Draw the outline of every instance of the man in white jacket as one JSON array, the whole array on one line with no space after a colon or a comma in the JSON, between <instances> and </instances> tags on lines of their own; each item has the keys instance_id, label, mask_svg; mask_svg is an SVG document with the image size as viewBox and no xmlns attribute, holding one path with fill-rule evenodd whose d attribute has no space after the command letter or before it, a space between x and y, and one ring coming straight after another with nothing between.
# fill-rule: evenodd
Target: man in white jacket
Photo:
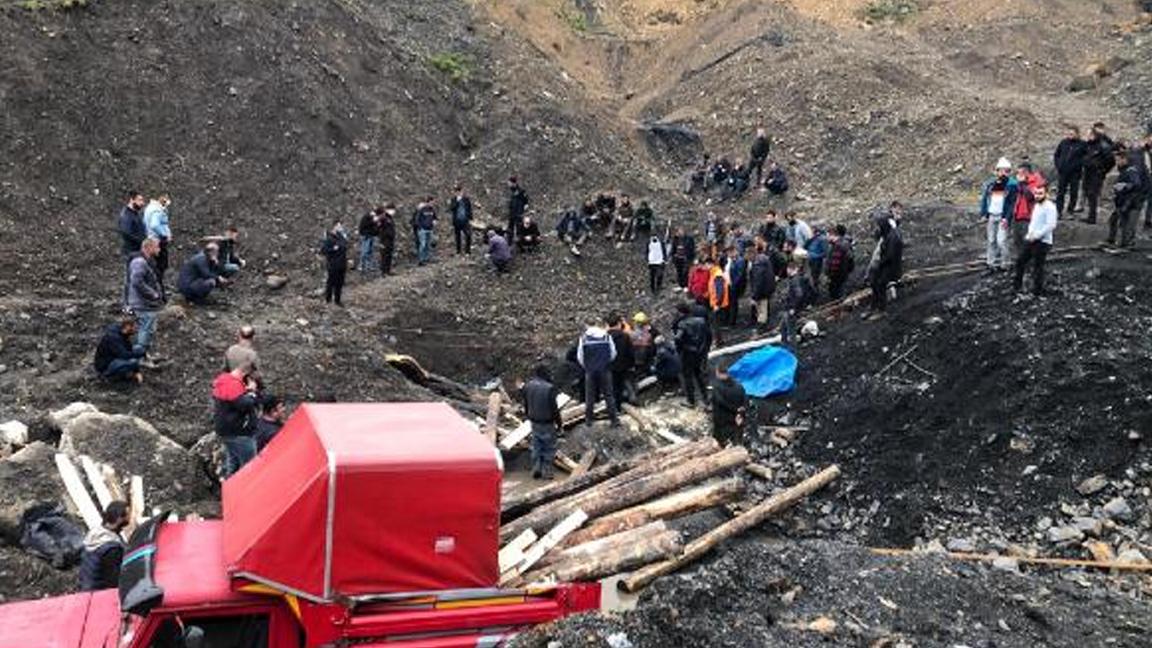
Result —
<instances>
[{"instance_id":1,"label":"man in white jacket","mask_svg":"<svg viewBox=\"0 0 1152 648\"><path fill-rule=\"evenodd\" d=\"M662 288L664 275L665 266L667 261L667 251L664 243L658 236L654 235L650 237L647 249L647 257L649 272L649 284L652 294L658 294Z\"/></svg>"},{"instance_id":2,"label":"man in white jacket","mask_svg":"<svg viewBox=\"0 0 1152 648\"><path fill-rule=\"evenodd\" d=\"M1056 204L1049 198L1047 187L1042 185L1034 189L1035 203L1028 229L1024 238L1024 245L1016 261L1013 285L1017 292L1021 291L1025 270L1031 261L1033 268L1032 276L1033 282L1032 293L1038 297L1044 294L1044 269L1046 257L1054 242L1053 233L1057 225L1058 215Z\"/></svg>"}]
</instances>

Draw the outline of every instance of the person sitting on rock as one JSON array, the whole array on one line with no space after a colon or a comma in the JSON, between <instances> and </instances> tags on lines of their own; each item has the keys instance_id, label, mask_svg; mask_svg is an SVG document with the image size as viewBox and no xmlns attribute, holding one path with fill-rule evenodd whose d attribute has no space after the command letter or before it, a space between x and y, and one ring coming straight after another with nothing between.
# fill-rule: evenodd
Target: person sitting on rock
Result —
<instances>
[{"instance_id":1,"label":"person sitting on rock","mask_svg":"<svg viewBox=\"0 0 1152 648\"><path fill-rule=\"evenodd\" d=\"M769 167L766 179L764 185L772 195L779 196L787 192L789 188L789 182L786 174L774 159L769 163Z\"/></svg>"},{"instance_id":2,"label":"person sitting on rock","mask_svg":"<svg viewBox=\"0 0 1152 648\"><path fill-rule=\"evenodd\" d=\"M601 225L606 226L611 223L615 215L617 204L616 197L609 193L602 192L597 195L595 200L596 212L596 216L593 221L593 225Z\"/></svg>"},{"instance_id":3,"label":"person sitting on rock","mask_svg":"<svg viewBox=\"0 0 1152 648\"><path fill-rule=\"evenodd\" d=\"M634 236L634 226L633 222L634 214L634 210L628 194L621 194L621 198L616 210L615 215L612 219L605 237L610 239L618 237L620 241L632 240Z\"/></svg>"},{"instance_id":4,"label":"person sitting on rock","mask_svg":"<svg viewBox=\"0 0 1152 648\"><path fill-rule=\"evenodd\" d=\"M134 315L123 315L119 322L107 325L95 351L94 366L97 373L103 378L114 381L129 381L139 383L143 382L143 376L141 372L141 361L145 354L145 348L135 345L134 340L137 333L137 323Z\"/></svg>"},{"instance_id":5,"label":"person sitting on rock","mask_svg":"<svg viewBox=\"0 0 1152 648\"><path fill-rule=\"evenodd\" d=\"M505 235L501 232L492 230L488 230L486 234L488 245L488 258L497 274L505 274L509 271L512 258L511 248Z\"/></svg>"},{"instance_id":6,"label":"person sitting on rock","mask_svg":"<svg viewBox=\"0 0 1152 648\"><path fill-rule=\"evenodd\" d=\"M580 213L583 218L584 222L590 226L595 223L596 223L599 217L599 213L596 201L590 198L590 199L584 201L583 205L581 206Z\"/></svg>"},{"instance_id":7,"label":"person sitting on rock","mask_svg":"<svg viewBox=\"0 0 1152 648\"><path fill-rule=\"evenodd\" d=\"M239 470L255 456L257 448L254 436L255 428L255 414L257 406L257 384L251 376L252 366L246 363L218 375L213 382L212 394L214 402L214 429L223 446L225 459L222 473L225 479Z\"/></svg>"},{"instance_id":8,"label":"person sitting on rock","mask_svg":"<svg viewBox=\"0 0 1152 648\"><path fill-rule=\"evenodd\" d=\"M284 423L286 416L286 408L283 400L276 396L265 395L261 404L261 416L257 419L254 437L256 442L257 452L261 452L273 438L278 434Z\"/></svg>"},{"instance_id":9,"label":"person sitting on rock","mask_svg":"<svg viewBox=\"0 0 1152 648\"><path fill-rule=\"evenodd\" d=\"M557 232L561 241L570 247L571 253L576 256L581 256L580 246L584 244L588 237L589 228L588 221L574 209L569 208L565 212L557 226Z\"/></svg>"},{"instance_id":10,"label":"person sitting on rock","mask_svg":"<svg viewBox=\"0 0 1152 648\"><path fill-rule=\"evenodd\" d=\"M208 243L201 251L186 261L182 266L178 280L178 290L189 303L199 305L206 304L209 296L216 288L228 285L228 280L221 273L218 260L219 256L219 246L215 243Z\"/></svg>"},{"instance_id":11,"label":"person sitting on rock","mask_svg":"<svg viewBox=\"0 0 1152 648\"><path fill-rule=\"evenodd\" d=\"M102 513L102 527L89 531L84 539L82 556L79 571L79 590L84 591L95 591L119 587L119 578L126 545L121 533L130 524L129 507L125 501L113 500L107 505Z\"/></svg>"},{"instance_id":12,"label":"person sitting on rock","mask_svg":"<svg viewBox=\"0 0 1152 648\"><path fill-rule=\"evenodd\" d=\"M537 250L541 241L541 234L539 226L533 218L529 215L525 215L522 221L521 227L517 231L516 245L518 252L523 253Z\"/></svg>"}]
</instances>

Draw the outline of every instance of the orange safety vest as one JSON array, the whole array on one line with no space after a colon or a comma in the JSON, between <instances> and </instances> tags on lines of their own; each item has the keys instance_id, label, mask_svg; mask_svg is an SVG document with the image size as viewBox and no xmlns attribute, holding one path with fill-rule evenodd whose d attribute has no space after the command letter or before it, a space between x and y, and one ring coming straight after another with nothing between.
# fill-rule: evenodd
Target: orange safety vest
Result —
<instances>
[{"instance_id":1,"label":"orange safety vest","mask_svg":"<svg viewBox=\"0 0 1152 648\"><path fill-rule=\"evenodd\" d=\"M729 303L729 281L723 269L718 265L713 267L709 277L708 294L710 303L713 310L720 310L728 307ZM719 291L717 285L720 284Z\"/></svg>"}]
</instances>

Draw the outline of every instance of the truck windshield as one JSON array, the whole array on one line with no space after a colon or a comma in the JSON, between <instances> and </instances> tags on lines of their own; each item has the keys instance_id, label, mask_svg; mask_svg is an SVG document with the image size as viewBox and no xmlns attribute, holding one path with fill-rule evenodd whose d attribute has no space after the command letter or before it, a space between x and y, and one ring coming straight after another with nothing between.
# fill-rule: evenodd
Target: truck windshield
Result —
<instances>
[{"instance_id":1,"label":"truck windshield","mask_svg":"<svg viewBox=\"0 0 1152 648\"><path fill-rule=\"evenodd\" d=\"M148 648L184 648L183 633L185 629L195 627L203 631L202 648L268 648L269 620L267 615L237 615L217 617L182 617L183 626L173 617L166 618L157 629L148 644Z\"/></svg>"}]
</instances>

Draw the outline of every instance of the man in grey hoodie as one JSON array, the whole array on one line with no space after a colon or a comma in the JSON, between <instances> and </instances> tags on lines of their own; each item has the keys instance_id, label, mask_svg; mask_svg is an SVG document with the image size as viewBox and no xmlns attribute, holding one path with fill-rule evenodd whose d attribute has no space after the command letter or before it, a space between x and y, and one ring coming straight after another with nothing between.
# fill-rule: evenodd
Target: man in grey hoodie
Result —
<instances>
[{"instance_id":1,"label":"man in grey hoodie","mask_svg":"<svg viewBox=\"0 0 1152 648\"><path fill-rule=\"evenodd\" d=\"M594 405L601 396L605 399L612 427L618 427L619 423L610 368L617 355L617 350L611 337L605 328L598 322L592 320L577 344L577 360L585 373L585 425L590 427L593 423Z\"/></svg>"},{"instance_id":2,"label":"man in grey hoodie","mask_svg":"<svg viewBox=\"0 0 1152 648\"><path fill-rule=\"evenodd\" d=\"M102 527L89 531L84 540L84 547L79 570L79 587L81 591L93 591L118 587L121 564L125 549L125 543L121 533L128 525L130 520L128 503L116 500L109 503L102 515Z\"/></svg>"},{"instance_id":3,"label":"man in grey hoodie","mask_svg":"<svg viewBox=\"0 0 1152 648\"><path fill-rule=\"evenodd\" d=\"M127 307L137 316L138 328L135 344L148 352L152 338L155 333L157 317L165 304L165 297L159 274L155 265L160 249L160 240L148 237L141 246L140 253L132 258L129 265L127 292Z\"/></svg>"}]
</instances>

